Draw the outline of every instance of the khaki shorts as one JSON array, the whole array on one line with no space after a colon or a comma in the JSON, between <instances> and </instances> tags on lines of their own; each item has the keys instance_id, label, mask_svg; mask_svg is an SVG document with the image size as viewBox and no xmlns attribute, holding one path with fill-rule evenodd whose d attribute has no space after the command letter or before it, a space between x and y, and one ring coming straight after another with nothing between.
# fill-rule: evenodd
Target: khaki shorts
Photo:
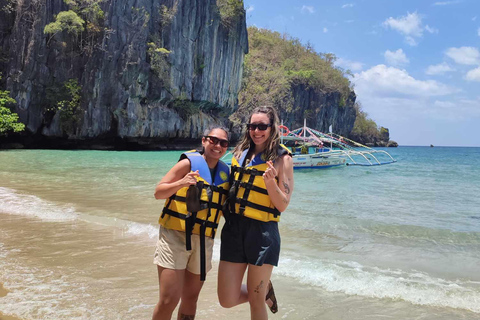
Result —
<instances>
[{"instance_id":1,"label":"khaki shorts","mask_svg":"<svg viewBox=\"0 0 480 320\"><path fill-rule=\"evenodd\" d=\"M186 236L185 232L168 229L160 225L159 234L159 238L157 242L154 259L153 263L163 268L181 270L185 269L194 274L200 274L200 236L196 234L192 234L191 241L192 250L188 251L186 249ZM207 236L205 240L206 260L206 273L212 269L212 258L214 239Z\"/></svg>"}]
</instances>

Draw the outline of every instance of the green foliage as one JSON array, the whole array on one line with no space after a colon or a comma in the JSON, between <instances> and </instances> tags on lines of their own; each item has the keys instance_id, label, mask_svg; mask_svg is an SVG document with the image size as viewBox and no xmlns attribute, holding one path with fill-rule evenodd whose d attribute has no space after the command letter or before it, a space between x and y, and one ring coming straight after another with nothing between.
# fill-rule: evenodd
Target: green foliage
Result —
<instances>
[{"instance_id":1,"label":"green foliage","mask_svg":"<svg viewBox=\"0 0 480 320\"><path fill-rule=\"evenodd\" d=\"M347 98L351 90L351 85L343 70L334 66L335 56L330 53L317 53L310 44L303 45L299 39L268 30L254 27L248 27L249 53L245 58L242 85L242 89L239 94L239 110L229 119L235 123L239 123L254 107L261 105L275 105L279 111L293 112L293 98L291 89L293 85L303 85L308 88L327 93L332 92L341 92L339 107L346 106ZM314 115L306 113L306 117Z\"/></svg>"},{"instance_id":2,"label":"green foliage","mask_svg":"<svg viewBox=\"0 0 480 320\"><path fill-rule=\"evenodd\" d=\"M148 48L147 52L150 59L150 67L161 81L163 85L167 85L169 83L168 79L170 75L170 65L168 61L168 55L172 52L164 48L158 48L155 42L148 43Z\"/></svg>"},{"instance_id":3,"label":"green foliage","mask_svg":"<svg viewBox=\"0 0 480 320\"><path fill-rule=\"evenodd\" d=\"M244 5L243 0L218 0L216 1L220 16L222 24L229 28L233 28L240 20L245 14Z\"/></svg>"},{"instance_id":4,"label":"green foliage","mask_svg":"<svg viewBox=\"0 0 480 320\"><path fill-rule=\"evenodd\" d=\"M47 89L47 100L50 102L51 106L47 111L60 112L60 116L61 126L64 131L72 132L76 124L80 120L81 112L81 90L82 88L79 84L77 79L70 79L62 84L61 86L53 86Z\"/></svg>"},{"instance_id":5,"label":"green foliage","mask_svg":"<svg viewBox=\"0 0 480 320\"><path fill-rule=\"evenodd\" d=\"M16 0L5 0L4 3L4 4L0 10L8 14L15 12Z\"/></svg>"},{"instance_id":6,"label":"green foliage","mask_svg":"<svg viewBox=\"0 0 480 320\"><path fill-rule=\"evenodd\" d=\"M174 4L174 5L170 8L165 5L161 5L159 11L161 19L160 23L162 27L162 28L168 25L172 22L175 15L176 15L178 6L178 2L176 0Z\"/></svg>"},{"instance_id":7,"label":"green foliage","mask_svg":"<svg viewBox=\"0 0 480 320\"><path fill-rule=\"evenodd\" d=\"M7 106L16 103L14 99L9 96L9 91L0 90L0 135L6 135L8 131L19 132L24 130L25 126L23 123L19 123L18 120L19 119L18 114L12 112Z\"/></svg>"},{"instance_id":8,"label":"green foliage","mask_svg":"<svg viewBox=\"0 0 480 320\"><path fill-rule=\"evenodd\" d=\"M71 35L81 35L79 43L79 48L83 51L90 53L94 50L95 44L100 39L100 35L104 32L109 32L110 30L103 28L105 14L99 5L106 0L64 0L71 10L59 12L54 21L46 25L44 29L44 34L51 34L48 43L53 39L55 35L66 30Z\"/></svg>"},{"instance_id":9,"label":"green foliage","mask_svg":"<svg viewBox=\"0 0 480 320\"><path fill-rule=\"evenodd\" d=\"M139 8L135 7L132 7L132 24L135 25L141 25L142 28L146 28L150 19L150 15L148 11L143 7Z\"/></svg>"},{"instance_id":10,"label":"green foliage","mask_svg":"<svg viewBox=\"0 0 480 320\"><path fill-rule=\"evenodd\" d=\"M77 15L77 13L71 10L63 11L59 13L56 17L54 22L47 24L44 29L44 33L49 34L55 34L59 32L66 31L69 33L77 34L83 31L84 29L83 25L85 21Z\"/></svg>"},{"instance_id":11,"label":"green foliage","mask_svg":"<svg viewBox=\"0 0 480 320\"><path fill-rule=\"evenodd\" d=\"M388 129L382 128L378 129L377 125L374 120L368 118L368 114L361 109L361 105L357 102L355 106L356 110L356 119L351 134L352 139L363 143L367 142L371 142L381 140L385 133L388 132Z\"/></svg>"},{"instance_id":12,"label":"green foliage","mask_svg":"<svg viewBox=\"0 0 480 320\"><path fill-rule=\"evenodd\" d=\"M187 99L181 98L179 99L173 100L172 104L172 108L178 113L183 120L187 120L191 116L200 112L200 106L196 103Z\"/></svg>"}]
</instances>

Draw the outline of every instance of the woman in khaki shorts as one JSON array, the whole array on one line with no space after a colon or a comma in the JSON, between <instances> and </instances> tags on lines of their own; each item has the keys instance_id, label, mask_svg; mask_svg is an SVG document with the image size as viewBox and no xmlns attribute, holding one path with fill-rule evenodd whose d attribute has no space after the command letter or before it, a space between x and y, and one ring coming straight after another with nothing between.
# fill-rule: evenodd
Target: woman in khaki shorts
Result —
<instances>
[{"instance_id":1,"label":"woman in khaki shorts","mask_svg":"<svg viewBox=\"0 0 480 320\"><path fill-rule=\"evenodd\" d=\"M202 140L203 152L190 151L182 154L179 161L161 180L155 188L155 199L166 199L163 211L159 220L160 228L154 260L158 270L160 292L159 301L156 306L153 315L153 319L171 319L172 314L180 300L178 319L195 319L197 301L207 272L212 268L211 262L215 232L221 215L221 209L228 191L229 167L219 159L225 154L228 144L228 132L224 129L219 127L206 131Z\"/></svg>"}]
</instances>

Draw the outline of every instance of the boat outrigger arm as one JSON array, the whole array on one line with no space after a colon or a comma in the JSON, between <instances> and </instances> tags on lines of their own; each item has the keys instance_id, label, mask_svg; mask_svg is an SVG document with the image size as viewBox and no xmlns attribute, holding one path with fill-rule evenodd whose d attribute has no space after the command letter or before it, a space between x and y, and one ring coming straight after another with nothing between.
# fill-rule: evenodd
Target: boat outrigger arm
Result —
<instances>
[{"instance_id":1,"label":"boat outrigger arm","mask_svg":"<svg viewBox=\"0 0 480 320\"><path fill-rule=\"evenodd\" d=\"M336 158L343 157L349 159L344 163L347 165L372 166L390 164L397 161L387 152L383 150L376 150L340 135L333 133L328 134L306 127L306 122L304 119L304 126L300 128L291 131L283 125L283 120L280 127L281 143L292 141L296 143L303 143L304 146L310 146L316 151L305 154L296 154L294 151L294 157L321 157L325 159L333 157ZM310 167L307 165L300 165L297 167ZM314 167L313 163L311 166Z\"/></svg>"}]
</instances>

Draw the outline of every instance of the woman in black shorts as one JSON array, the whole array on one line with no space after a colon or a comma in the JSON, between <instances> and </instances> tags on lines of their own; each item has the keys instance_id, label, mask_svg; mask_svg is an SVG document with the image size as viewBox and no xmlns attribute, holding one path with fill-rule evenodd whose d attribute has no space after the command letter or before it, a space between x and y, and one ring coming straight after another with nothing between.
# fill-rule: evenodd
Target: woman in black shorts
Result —
<instances>
[{"instance_id":1,"label":"woman in black shorts","mask_svg":"<svg viewBox=\"0 0 480 320\"><path fill-rule=\"evenodd\" d=\"M224 307L229 308L249 301L252 319L268 319L265 301L274 313L278 310L270 279L273 267L278 265L280 249L280 238L278 227L279 216L288 206L294 188L292 156L290 152L280 144L277 112L271 107L258 107L253 111L244 136L235 149L231 169L231 187L228 202L229 213L221 236L221 253L218 277L218 293L220 304ZM247 283L242 285L243 276L248 268Z\"/></svg>"}]
</instances>

